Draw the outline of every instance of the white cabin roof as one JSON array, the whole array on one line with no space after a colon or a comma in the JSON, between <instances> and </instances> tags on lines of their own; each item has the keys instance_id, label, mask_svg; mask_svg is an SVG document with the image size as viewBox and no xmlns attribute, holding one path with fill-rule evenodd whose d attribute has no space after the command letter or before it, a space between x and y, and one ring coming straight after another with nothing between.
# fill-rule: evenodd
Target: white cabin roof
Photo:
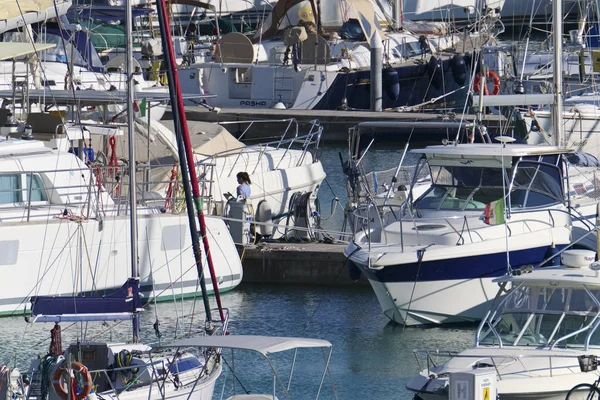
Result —
<instances>
[{"instance_id":1,"label":"white cabin roof","mask_svg":"<svg viewBox=\"0 0 600 400\"><path fill-rule=\"evenodd\" d=\"M421 149L414 149L410 152L425 154L428 156L441 155L445 157L498 157L503 156L516 157L532 155L560 154L572 152L574 150L562 148L556 146L540 145L516 144L511 144L504 146L500 143L487 143L483 144L471 144L445 145L437 145L431 146Z\"/></svg>"},{"instance_id":2,"label":"white cabin roof","mask_svg":"<svg viewBox=\"0 0 600 400\"><path fill-rule=\"evenodd\" d=\"M300 348L328 348L332 347L331 343L325 340L308 338L278 337L235 335L230 335L226 336L204 336L181 340L163 347L208 347L234 349L249 350L258 352L265 356L269 354Z\"/></svg>"},{"instance_id":3,"label":"white cabin roof","mask_svg":"<svg viewBox=\"0 0 600 400\"><path fill-rule=\"evenodd\" d=\"M9 157L13 155L21 156L33 153L37 154L42 153L51 153L52 149L47 146L43 141L37 140L25 140L12 138L10 139L6 139L0 140L0 156L5 157Z\"/></svg>"},{"instance_id":4,"label":"white cabin roof","mask_svg":"<svg viewBox=\"0 0 600 400\"><path fill-rule=\"evenodd\" d=\"M500 143L488 143L484 144L468 144L448 145L441 145L429 146L423 149L410 150L414 153L426 154L429 165L434 166L455 166L491 168L512 168L513 159L517 157L537 155L562 154L572 152L571 150L554 146L541 145L513 144L504 145Z\"/></svg>"},{"instance_id":5,"label":"white cabin roof","mask_svg":"<svg viewBox=\"0 0 600 400\"><path fill-rule=\"evenodd\" d=\"M569 288L580 288L584 286L595 289L600 288L600 273L592 270L588 267L573 268L562 266L548 267L536 268L533 272L514 276L506 275L493 280L497 282L510 282L514 284L524 283L533 286L547 286Z\"/></svg>"}]
</instances>

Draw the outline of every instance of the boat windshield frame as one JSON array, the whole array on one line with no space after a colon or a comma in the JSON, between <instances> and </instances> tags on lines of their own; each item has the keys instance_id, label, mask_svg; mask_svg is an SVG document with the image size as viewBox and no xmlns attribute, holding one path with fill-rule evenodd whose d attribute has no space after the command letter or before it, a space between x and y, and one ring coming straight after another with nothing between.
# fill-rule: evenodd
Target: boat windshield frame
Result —
<instances>
[{"instance_id":1,"label":"boat windshield frame","mask_svg":"<svg viewBox=\"0 0 600 400\"><path fill-rule=\"evenodd\" d=\"M555 158L554 162L548 162L548 155L514 157L512 163L504 168L502 173L504 180L500 183L499 172L502 168L476 163L472 165L460 163L460 158L446 164L438 161L432 166L425 153L419 160L412 179L409 202L414 210L457 211L463 212L470 211L483 212L487 205L506 198L507 210L517 211L525 209L543 208L565 203L568 199L564 189L564 158L559 154L549 155ZM412 199L412 190L418 183L419 177L424 167L428 168L431 179L431 186L418 199ZM491 185L484 183L494 174L497 182ZM475 178L479 180L475 183L465 184L465 180ZM495 170L493 174L488 174L487 180L485 170ZM450 177L450 182L439 182ZM440 178L441 173L445 173L446 178ZM457 178L461 174L465 176ZM505 185L504 190L501 183ZM528 179L528 183L523 181Z\"/></svg>"},{"instance_id":2,"label":"boat windshield frame","mask_svg":"<svg viewBox=\"0 0 600 400\"><path fill-rule=\"evenodd\" d=\"M522 282L512 287L505 296L501 296L508 282L503 282L493 305L481 322L475 334L475 347L529 347L553 349L558 348L567 348L587 351L591 347L600 348L600 336L594 336L600 323L600 289L591 290L586 285L572 286L563 286L556 283Z\"/></svg>"}]
</instances>

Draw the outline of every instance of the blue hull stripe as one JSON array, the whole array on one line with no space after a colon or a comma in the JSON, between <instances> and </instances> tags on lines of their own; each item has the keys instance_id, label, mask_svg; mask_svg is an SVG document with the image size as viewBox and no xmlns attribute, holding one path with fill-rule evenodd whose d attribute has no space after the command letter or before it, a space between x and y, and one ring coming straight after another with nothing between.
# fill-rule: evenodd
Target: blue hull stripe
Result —
<instances>
[{"instance_id":1,"label":"blue hull stripe","mask_svg":"<svg viewBox=\"0 0 600 400\"><path fill-rule=\"evenodd\" d=\"M402 282L456 280L497 277L505 274L507 270L506 253L504 252L459 258L427 261L427 252L425 252L424 259L419 268L419 264L415 263L387 266L380 270L373 270L363 267L359 267L368 279L385 283ZM550 246L541 247L510 252L510 262L513 269L529 264L536 265L545 259L550 253ZM559 251L564 245L551 250Z\"/></svg>"}]
</instances>

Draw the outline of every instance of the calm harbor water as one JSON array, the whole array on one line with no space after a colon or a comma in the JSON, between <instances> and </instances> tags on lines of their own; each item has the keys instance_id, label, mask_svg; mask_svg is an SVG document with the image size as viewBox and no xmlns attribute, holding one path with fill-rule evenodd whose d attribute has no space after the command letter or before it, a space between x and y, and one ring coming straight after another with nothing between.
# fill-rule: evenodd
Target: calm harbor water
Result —
<instances>
[{"instance_id":1,"label":"calm harbor water","mask_svg":"<svg viewBox=\"0 0 600 400\"><path fill-rule=\"evenodd\" d=\"M298 336L326 339L333 343L333 353L330 366L333 380L339 399L412 399L404 387L409 378L419 369L412 351L417 348L440 349L462 349L471 346L474 326L428 329L404 328L387 322L387 318L380 313L376 299L369 287L302 287L285 285L271 286L242 284L239 288L222 296L223 304L230 312L230 330L232 334ZM52 324L26 324L22 317L4 318L0 324L0 346L3 363L16 361L21 368L27 367L31 358L48 350L49 334ZM157 317L161 323L162 343L166 343L185 333L199 333L203 327L203 312L197 312L191 330L188 318L181 318L184 314L189 316L194 308L201 310L201 303L189 300L176 304L167 302L151 306L142 314L142 338L146 343L158 341L152 327ZM292 385L293 399L309 399L314 398L324 363L320 350L308 349L299 353ZM242 385L253 392L269 392L272 383L267 363L258 356L251 356L247 353L237 352L235 358L238 394ZM62 323L64 344L84 336L90 339L128 340L131 336L129 323L101 325L97 323L84 327ZM217 384L214 400L231 395L232 376L224 366L224 373ZM283 380L288 376L292 352L276 359ZM326 386L321 399L333 399L330 386ZM223 357L231 365L231 354L226 351ZM111 328L110 333L99 334Z\"/></svg>"},{"instance_id":2,"label":"calm harbor water","mask_svg":"<svg viewBox=\"0 0 600 400\"><path fill-rule=\"evenodd\" d=\"M422 329L401 327L390 323L381 312L375 296L370 287L360 286L338 287L326 286L258 285L243 284L237 289L222 296L223 304L230 312L230 330L232 334L312 337L329 340L334 345L330 368L335 389L339 399L411 399L412 395L405 389L405 384L419 369L413 353L414 349L444 349L461 350L472 345L475 325ZM161 340L163 344L186 334L199 334L202 330L204 318L201 301L189 300L177 303L169 302L150 305L142 315L142 341L155 344L158 340L152 327L157 318L160 322ZM0 362L16 364L24 371L33 356L47 353L52 324L27 324L22 317L0 319ZM343 207L347 200L343 174L337 152L347 159L347 149L342 145L328 145L324 149L321 159L327 174L327 182L323 184L319 193L324 229L340 230L344 214L341 208L330 218L330 202L336 195ZM271 393L272 379L267 363L259 356L238 352L235 356L237 393L243 393L243 387L254 393ZM314 399L324 363L320 350L308 349L299 353L292 383L292 399ZM87 326L62 323L64 345L78 339L128 341L131 335L129 323L91 324ZM400 160L403 144L386 146L368 154L364 160L367 171L394 168ZM214 399L226 398L232 394L233 377L228 368L232 361L230 352L224 352L224 373L217 383ZM288 377L292 352L274 358L283 380ZM333 399L331 387L326 380L320 399ZM347 274L346 269L340 264L340 274ZM406 159L414 164L416 157Z\"/></svg>"}]
</instances>

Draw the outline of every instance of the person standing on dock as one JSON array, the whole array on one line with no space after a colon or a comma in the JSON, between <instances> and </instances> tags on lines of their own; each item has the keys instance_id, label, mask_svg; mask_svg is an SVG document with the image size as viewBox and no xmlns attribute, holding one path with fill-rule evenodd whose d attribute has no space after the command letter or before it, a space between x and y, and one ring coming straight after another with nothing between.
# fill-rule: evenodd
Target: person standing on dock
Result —
<instances>
[{"instance_id":1,"label":"person standing on dock","mask_svg":"<svg viewBox=\"0 0 600 400\"><path fill-rule=\"evenodd\" d=\"M250 186L251 182L248 172L240 172L236 175L238 184L236 191L236 196L240 199L248 199L251 195L251 190Z\"/></svg>"}]
</instances>

